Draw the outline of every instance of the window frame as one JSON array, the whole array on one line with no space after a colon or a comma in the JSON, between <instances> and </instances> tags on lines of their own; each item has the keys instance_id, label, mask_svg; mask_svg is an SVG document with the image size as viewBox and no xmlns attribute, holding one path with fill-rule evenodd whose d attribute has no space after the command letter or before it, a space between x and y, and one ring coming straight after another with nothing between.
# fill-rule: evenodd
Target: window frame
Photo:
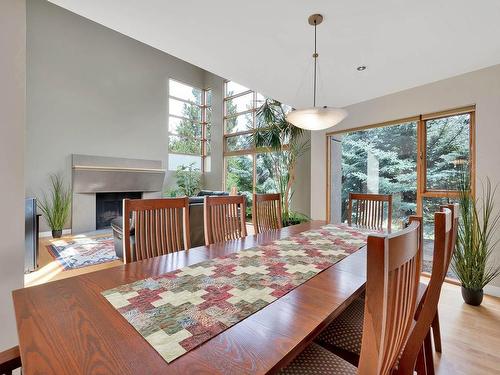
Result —
<instances>
[{"instance_id":1,"label":"window frame","mask_svg":"<svg viewBox=\"0 0 500 375\"><path fill-rule=\"evenodd\" d=\"M254 90L250 89L231 95L226 95L227 91L227 84L232 81L225 79L223 87L223 165L224 169L222 185L224 190L227 190L227 158L237 156L252 156L253 179L252 182L252 193L256 193L257 189L257 158L259 154L275 152L267 147L261 147L257 148L252 145L249 148L238 150L229 151L228 147L228 139L255 133L257 129L257 120L256 116L260 105L258 105L259 100L259 95L265 99L266 97ZM253 96L253 105L252 109L241 111L227 116L227 103L229 100L250 94L251 92ZM244 131L228 133L226 129L226 123L228 119L232 119L245 114L252 114L252 128ZM282 150L287 150L289 145L284 145Z\"/></svg>"},{"instance_id":2,"label":"window frame","mask_svg":"<svg viewBox=\"0 0 500 375\"><path fill-rule=\"evenodd\" d=\"M258 109L257 102L257 93L253 90L249 89L233 95L227 95L227 87L229 80L225 80L223 86L223 162L224 171L223 176L223 189L227 191L227 174L228 158L232 156L245 156L247 155L252 156L252 193L255 193L256 189L256 158L257 150L253 145L249 148L240 150L230 151L228 149L228 139L244 135L253 134L256 129L256 113ZM251 93L253 98L253 104L252 109L239 112L228 116L227 113L227 101L249 94ZM252 114L252 128L248 130L244 131L229 133L227 132L226 125L228 119L234 118L246 114Z\"/></svg>"},{"instance_id":3,"label":"window frame","mask_svg":"<svg viewBox=\"0 0 500 375\"><path fill-rule=\"evenodd\" d=\"M213 90L210 88L200 88L190 84L169 77L168 100L173 99L182 102L186 104L193 105L199 108L201 113L201 121L193 120L189 118L172 114L170 112L170 104L169 107L167 132L168 144L167 142L169 159L171 154L174 155L199 156L201 157L200 169L201 173L207 172L206 167L207 163L205 158L209 157L207 143L211 141L207 135L207 127L211 125L211 121L208 121L207 112L212 109L212 105L207 103L208 94ZM189 121L201 127L201 137L189 137L176 134L170 131L170 117ZM194 154L190 153L172 152L170 150L170 138L171 136L200 142L200 154L196 153ZM173 81L189 87L193 89L201 90L201 104L172 95L170 89L170 82ZM172 171L169 167L167 164L167 170Z\"/></svg>"},{"instance_id":4,"label":"window frame","mask_svg":"<svg viewBox=\"0 0 500 375\"><path fill-rule=\"evenodd\" d=\"M476 136L475 132L476 124L475 116L476 108L474 104L469 106L463 107L398 119L364 126L357 127L346 130L327 132L325 137L326 147L326 221L330 223L331 213L331 162L330 158L331 154L331 145L330 138L336 135L357 131L361 131L380 127L384 127L409 122L417 122L417 198L417 215L423 215L423 202L424 198L459 198L459 191L455 190L431 190L426 188L426 166L427 162L426 157L426 121L463 114L470 114L469 131L469 160L470 186L471 196L475 198L476 192L476 146L475 148Z\"/></svg>"}]
</instances>

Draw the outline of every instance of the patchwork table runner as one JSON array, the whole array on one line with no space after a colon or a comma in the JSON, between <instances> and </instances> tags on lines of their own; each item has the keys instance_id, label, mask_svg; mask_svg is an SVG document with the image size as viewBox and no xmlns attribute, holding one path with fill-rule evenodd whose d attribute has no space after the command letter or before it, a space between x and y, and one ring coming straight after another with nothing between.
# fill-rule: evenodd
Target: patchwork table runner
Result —
<instances>
[{"instance_id":1,"label":"patchwork table runner","mask_svg":"<svg viewBox=\"0 0 500 375\"><path fill-rule=\"evenodd\" d=\"M342 225L327 225L320 229L303 232L297 235L202 262L155 277L138 281L102 292L104 296L119 312L158 352L166 361L170 362L266 306L366 244L366 239L369 231Z\"/></svg>"}]
</instances>

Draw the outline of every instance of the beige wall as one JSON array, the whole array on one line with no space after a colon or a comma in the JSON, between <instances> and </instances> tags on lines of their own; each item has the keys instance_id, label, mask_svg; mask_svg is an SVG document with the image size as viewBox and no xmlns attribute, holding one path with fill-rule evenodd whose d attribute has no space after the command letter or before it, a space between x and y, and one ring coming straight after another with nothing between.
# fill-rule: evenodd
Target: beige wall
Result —
<instances>
[{"instance_id":1,"label":"beige wall","mask_svg":"<svg viewBox=\"0 0 500 375\"><path fill-rule=\"evenodd\" d=\"M310 166L311 164L311 149L304 153L297 162L296 171L296 178L294 188L293 186L294 192L291 203L291 209L300 213L310 216L311 208L310 204L311 200ZM307 131L305 137L309 140L311 132Z\"/></svg>"},{"instance_id":2,"label":"beige wall","mask_svg":"<svg viewBox=\"0 0 500 375\"><path fill-rule=\"evenodd\" d=\"M26 196L41 196L46 189L50 173L62 172L67 180L71 182L71 153L116 157L162 160L164 168L168 167L168 83L169 77L203 89L208 82L214 89L213 104L222 107L222 78L68 11L46 1L38 0L27 0L27 108L26 165ZM210 187L221 189L223 177L216 171L206 175L206 180ZM174 173L170 171L166 176L165 187L175 184ZM213 153L223 153L219 143L214 144ZM217 127L222 127L222 119L213 124ZM42 219L42 231L49 230Z\"/></svg>"},{"instance_id":3,"label":"beige wall","mask_svg":"<svg viewBox=\"0 0 500 375\"><path fill-rule=\"evenodd\" d=\"M49 174L62 172L69 183L71 179L71 154L84 154L115 157L161 160L166 169L168 162L168 79L172 78L197 87L212 88L212 147L211 170L203 176L204 188L222 190L223 174L223 79L206 71L70 12L46 1L38 0L27 0L27 119L25 171L27 196L42 196L47 187ZM294 201L294 205L299 211L309 214L309 159L307 154L301 162ZM175 185L174 172L168 172L164 188ZM42 220L42 231L48 230L46 223Z\"/></svg>"},{"instance_id":4,"label":"beige wall","mask_svg":"<svg viewBox=\"0 0 500 375\"><path fill-rule=\"evenodd\" d=\"M477 184L480 188L480 180L488 176L495 183L500 182L500 65L488 68L396 93L347 107L350 116L334 129L343 130L380 122L469 105L476 104ZM314 132L312 140L311 181L311 208L313 218L324 219L326 215L325 132ZM495 252L496 261L500 263L500 245ZM492 284L500 288L500 279L496 279ZM500 193L497 197L498 208L500 206Z\"/></svg>"},{"instance_id":5,"label":"beige wall","mask_svg":"<svg viewBox=\"0 0 500 375\"><path fill-rule=\"evenodd\" d=\"M26 35L26 15L25 2L21 0L1 0L0 5L0 173L1 178L0 187L0 206L2 210L0 217L0 281L0 351L17 344L16 326L12 302L11 291L23 287L24 253L24 186L23 163L25 115Z\"/></svg>"},{"instance_id":6,"label":"beige wall","mask_svg":"<svg viewBox=\"0 0 500 375\"><path fill-rule=\"evenodd\" d=\"M222 190L224 173L223 168L223 101L224 79L208 72L205 76L205 87L212 89L212 117L211 140L211 147L212 153L210 157L211 166L210 171L204 174L203 184L206 189L215 190Z\"/></svg>"}]
</instances>

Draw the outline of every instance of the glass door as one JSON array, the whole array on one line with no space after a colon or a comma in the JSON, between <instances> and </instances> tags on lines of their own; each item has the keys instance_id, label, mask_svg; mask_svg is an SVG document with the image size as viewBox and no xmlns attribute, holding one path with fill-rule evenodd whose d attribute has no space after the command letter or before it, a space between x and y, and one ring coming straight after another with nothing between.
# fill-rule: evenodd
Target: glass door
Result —
<instances>
[{"instance_id":1,"label":"glass door","mask_svg":"<svg viewBox=\"0 0 500 375\"><path fill-rule=\"evenodd\" d=\"M474 138L475 106L375 125L359 130L348 132L336 132L327 134L327 153L329 162L327 170L327 207L328 219L333 223L346 222L348 196L349 192L358 193L393 194L393 208L392 227L395 231L402 226L409 216L415 213L423 217L424 229L424 272L431 272L434 240L434 213L440 210L440 205L458 202L460 184L465 175L472 183L470 187L473 197L475 192L474 179Z\"/></svg>"},{"instance_id":2,"label":"glass door","mask_svg":"<svg viewBox=\"0 0 500 375\"><path fill-rule=\"evenodd\" d=\"M330 173L331 177L330 200L330 221L335 222L347 222L347 209L349 193L393 194L392 228L397 229L402 228L407 217L416 213L417 183L417 131L418 121L414 120L391 125L346 133L338 136L330 137Z\"/></svg>"}]
</instances>

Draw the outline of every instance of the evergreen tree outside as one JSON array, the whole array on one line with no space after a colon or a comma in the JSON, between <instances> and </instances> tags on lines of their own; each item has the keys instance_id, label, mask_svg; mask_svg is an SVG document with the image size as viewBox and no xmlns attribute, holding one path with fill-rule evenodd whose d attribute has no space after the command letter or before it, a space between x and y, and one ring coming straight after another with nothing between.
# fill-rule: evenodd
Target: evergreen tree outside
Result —
<instances>
[{"instance_id":1,"label":"evergreen tree outside","mask_svg":"<svg viewBox=\"0 0 500 375\"><path fill-rule=\"evenodd\" d=\"M182 119L175 117L169 117L169 124L170 132L174 134L169 136L169 152L174 153L186 154L201 155L201 142L200 140L202 136L201 119L201 108L194 104L182 103ZM192 93L201 103L202 90L193 88Z\"/></svg>"},{"instance_id":2,"label":"evergreen tree outside","mask_svg":"<svg viewBox=\"0 0 500 375\"><path fill-rule=\"evenodd\" d=\"M393 194L393 223L396 227L401 224L404 219L416 212L416 198L417 178L416 174L417 154L417 122L411 122L404 124L377 128L361 131L348 133L342 137L342 220L346 221L348 198L350 192L389 194ZM368 153L378 162L378 191L368 191Z\"/></svg>"},{"instance_id":3,"label":"evergreen tree outside","mask_svg":"<svg viewBox=\"0 0 500 375\"><path fill-rule=\"evenodd\" d=\"M342 137L342 221L346 221L348 197L349 192L368 193L368 154L378 162L378 194L393 194L393 228L399 228L409 215L416 214L417 194L417 122L409 122L396 125L346 133ZM464 114L426 121L426 148L427 190L458 190L463 169L469 174L468 163L470 156L469 140L470 136L470 114ZM441 198L427 198L423 199L424 235L428 238L433 238L433 214L439 209L439 205L453 201L445 196Z\"/></svg>"},{"instance_id":4,"label":"evergreen tree outside","mask_svg":"<svg viewBox=\"0 0 500 375\"><path fill-rule=\"evenodd\" d=\"M228 156L225 158L226 168L226 188L229 190L235 186L238 192L247 196L247 204L251 205L252 194L254 190L258 193L274 193L283 190L277 185L278 177L277 172L281 171L281 175L285 175L286 163L287 158L284 152L263 152L255 153L253 139L250 134L226 137L226 143L227 151L235 151L248 150L248 155ZM229 99L225 101L226 110L225 133L228 135L238 132L247 131L252 131L259 126L258 121L254 125L254 118L261 104L261 100L263 105L267 100L261 95L257 94L257 103L247 103L246 109L239 107L235 104L235 100ZM233 91L229 91L225 94L230 97L236 93ZM254 157L255 159L255 188L254 185ZM236 115L245 110L250 110L247 113ZM284 105L283 108L288 111L289 107Z\"/></svg>"},{"instance_id":5,"label":"evergreen tree outside","mask_svg":"<svg viewBox=\"0 0 500 375\"><path fill-rule=\"evenodd\" d=\"M247 195L247 204L251 202L251 196L253 192L253 160L251 155L243 155L239 156L232 156L226 157L226 189L230 190L234 187L241 193ZM236 117L237 111L237 107L232 100L226 100L225 105L227 118L224 125L226 134L232 134L239 125L238 121L244 122L247 130L253 130L253 113L247 113ZM227 137L227 147L228 151L232 151L249 149L248 137L244 136ZM227 96L233 96L235 91L228 91Z\"/></svg>"}]
</instances>

